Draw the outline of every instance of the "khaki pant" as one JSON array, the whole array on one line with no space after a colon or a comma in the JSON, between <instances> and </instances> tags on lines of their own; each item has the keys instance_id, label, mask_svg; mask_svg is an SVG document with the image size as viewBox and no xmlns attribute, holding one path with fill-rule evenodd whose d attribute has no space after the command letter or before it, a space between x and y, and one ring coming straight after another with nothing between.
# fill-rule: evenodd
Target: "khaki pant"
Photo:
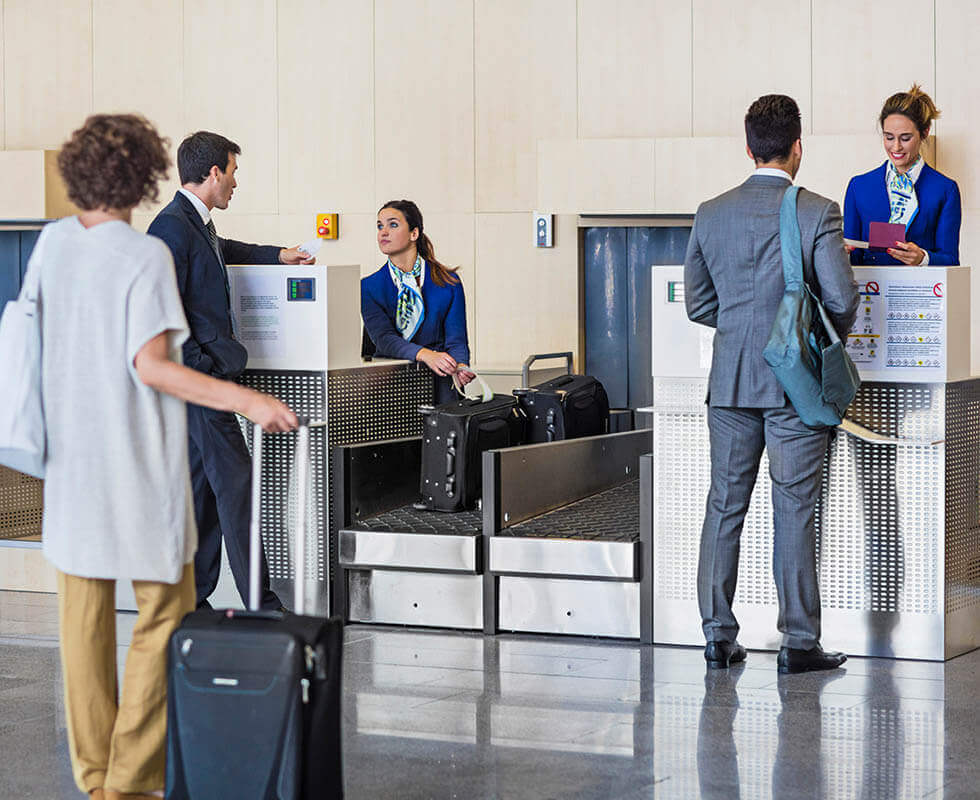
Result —
<instances>
[{"instance_id":1,"label":"khaki pant","mask_svg":"<svg viewBox=\"0 0 980 800\"><path fill-rule=\"evenodd\" d=\"M126 661L121 698L118 691L116 669L115 580L88 579L58 572L60 636L69 747L75 782L84 793L102 787L124 793L149 793L165 788L166 674L168 639L185 614L195 608L195 587L192 563L186 566L179 584L132 581L139 611Z\"/></svg>"}]
</instances>

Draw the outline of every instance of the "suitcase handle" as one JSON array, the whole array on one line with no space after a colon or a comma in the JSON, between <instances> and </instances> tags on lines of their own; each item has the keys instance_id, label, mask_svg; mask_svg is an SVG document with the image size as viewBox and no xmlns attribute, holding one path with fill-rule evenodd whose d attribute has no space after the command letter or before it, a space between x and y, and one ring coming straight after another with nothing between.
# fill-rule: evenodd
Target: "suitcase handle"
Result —
<instances>
[{"instance_id":1,"label":"suitcase handle","mask_svg":"<svg viewBox=\"0 0 980 800\"><path fill-rule=\"evenodd\" d=\"M312 422L306 417L299 417L299 427L297 433L295 461L297 465L296 483L297 489L296 540L294 544L295 563L294 586L294 613L301 615L305 612L306 530L308 491L310 480L310 427L326 427L326 422ZM261 493L263 432L261 426L253 424L251 507L249 546L249 613L260 613L261 517Z\"/></svg>"},{"instance_id":2,"label":"suitcase handle","mask_svg":"<svg viewBox=\"0 0 980 800\"><path fill-rule=\"evenodd\" d=\"M540 354L533 354L527 357L522 366L522 388L529 388L530 367L535 361L540 360L558 358L564 358L566 361L567 374L572 374L573 354L569 351L563 352Z\"/></svg>"},{"instance_id":3,"label":"suitcase handle","mask_svg":"<svg viewBox=\"0 0 980 800\"><path fill-rule=\"evenodd\" d=\"M488 402L493 399L494 393L482 377L470 368L466 369L473 374L481 389L482 398L477 402ZM452 378L453 385L457 392L462 396L464 400L474 399L467 396L464 388L457 380L457 375L453 372Z\"/></svg>"}]
</instances>

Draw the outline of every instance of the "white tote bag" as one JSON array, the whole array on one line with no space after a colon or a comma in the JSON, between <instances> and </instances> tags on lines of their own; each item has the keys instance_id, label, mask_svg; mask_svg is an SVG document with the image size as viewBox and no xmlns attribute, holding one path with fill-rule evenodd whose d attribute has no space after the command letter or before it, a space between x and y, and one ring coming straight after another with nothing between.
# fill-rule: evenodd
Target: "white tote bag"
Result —
<instances>
[{"instance_id":1,"label":"white tote bag","mask_svg":"<svg viewBox=\"0 0 980 800\"><path fill-rule=\"evenodd\" d=\"M31 258L22 290L18 298L7 303L0 321L0 363L6 387L0 393L0 463L21 472L40 478L44 476L46 441L42 399L41 372L41 335L39 291L40 277L39 239Z\"/></svg>"}]
</instances>

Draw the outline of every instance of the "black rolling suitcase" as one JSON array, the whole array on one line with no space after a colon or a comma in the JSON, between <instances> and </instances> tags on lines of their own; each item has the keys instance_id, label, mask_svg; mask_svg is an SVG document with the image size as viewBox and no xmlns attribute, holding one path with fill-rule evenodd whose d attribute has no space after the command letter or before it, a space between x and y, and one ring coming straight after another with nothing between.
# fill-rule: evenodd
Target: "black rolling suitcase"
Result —
<instances>
[{"instance_id":1,"label":"black rolling suitcase","mask_svg":"<svg viewBox=\"0 0 980 800\"><path fill-rule=\"evenodd\" d=\"M526 443L541 443L609 433L609 404L607 395L601 383L595 377L571 374L572 356L571 352L563 353L533 355L526 360L523 369L524 388L513 391L527 418ZM552 379L536 386L528 388L530 365L537 359L565 357L569 374Z\"/></svg>"},{"instance_id":2,"label":"black rolling suitcase","mask_svg":"<svg viewBox=\"0 0 980 800\"><path fill-rule=\"evenodd\" d=\"M523 443L525 420L513 396L494 397L484 383L484 399L465 399L422 410L424 421L420 486L421 500L417 507L437 511L455 512L474 508L482 493L482 453L487 450L514 446Z\"/></svg>"},{"instance_id":3,"label":"black rolling suitcase","mask_svg":"<svg viewBox=\"0 0 980 800\"><path fill-rule=\"evenodd\" d=\"M301 800L342 798L341 727L342 620L303 616L307 490L309 483L309 426L302 425L297 438L298 490L295 551L296 613L258 612L259 585L258 568L252 571L250 583L250 611L200 610L189 614L171 637L169 649L166 797L175 800L215 800L222 797L243 800ZM262 431L255 425L251 564L258 564L259 510Z\"/></svg>"}]
</instances>

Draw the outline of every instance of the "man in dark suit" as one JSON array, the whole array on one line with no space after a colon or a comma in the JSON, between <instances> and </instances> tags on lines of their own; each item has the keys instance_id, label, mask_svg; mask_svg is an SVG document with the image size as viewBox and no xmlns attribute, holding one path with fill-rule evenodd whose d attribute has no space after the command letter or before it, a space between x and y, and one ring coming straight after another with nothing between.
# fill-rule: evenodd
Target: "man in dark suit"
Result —
<instances>
[{"instance_id":1,"label":"man in dark suit","mask_svg":"<svg viewBox=\"0 0 980 800\"><path fill-rule=\"evenodd\" d=\"M315 261L297 248L255 245L218 237L210 214L214 208L227 209L237 183L235 177L240 146L220 135L202 130L187 137L178 148L177 163L182 188L152 222L147 232L162 239L172 251L180 293L191 332L183 347L183 364L213 376L233 381L246 367L247 352L235 337L226 264L309 264ZM206 607L219 579L222 535L238 591L247 606L249 569L248 539L251 504L251 466L249 454L235 415L188 403L189 457L199 542L194 564L198 607ZM261 567L262 609L282 609L281 601L271 589L264 553Z\"/></svg>"},{"instance_id":2,"label":"man in dark suit","mask_svg":"<svg viewBox=\"0 0 980 800\"><path fill-rule=\"evenodd\" d=\"M800 112L793 98L769 94L752 103L745 118L748 156L756 163L756 170L743 184L699 206L685 259L685 299L689 319L716 329L709 382L708 415L711 461L711 481L702 533L698 577L698 594L709 667L726 667L747 657L736 639L739 628L731 607L736 587L740 535L764 448L769 454L774 520L774 575L779 603L778 627L783 636L777 663L780 673L837 668L846 660L844 654L824 652L820 646L820 602L816 567L814 510L820 489L820 474L829 439L828 430L811 430L803 424L762 355L784 290L780 244L780 205L799 168L802 157ZM837 203L801 189L797 204L806 281L824 304L837 331L844 339L854 319L859 297L843 239L841 215Z\"/></svg>"}]
</instances>

